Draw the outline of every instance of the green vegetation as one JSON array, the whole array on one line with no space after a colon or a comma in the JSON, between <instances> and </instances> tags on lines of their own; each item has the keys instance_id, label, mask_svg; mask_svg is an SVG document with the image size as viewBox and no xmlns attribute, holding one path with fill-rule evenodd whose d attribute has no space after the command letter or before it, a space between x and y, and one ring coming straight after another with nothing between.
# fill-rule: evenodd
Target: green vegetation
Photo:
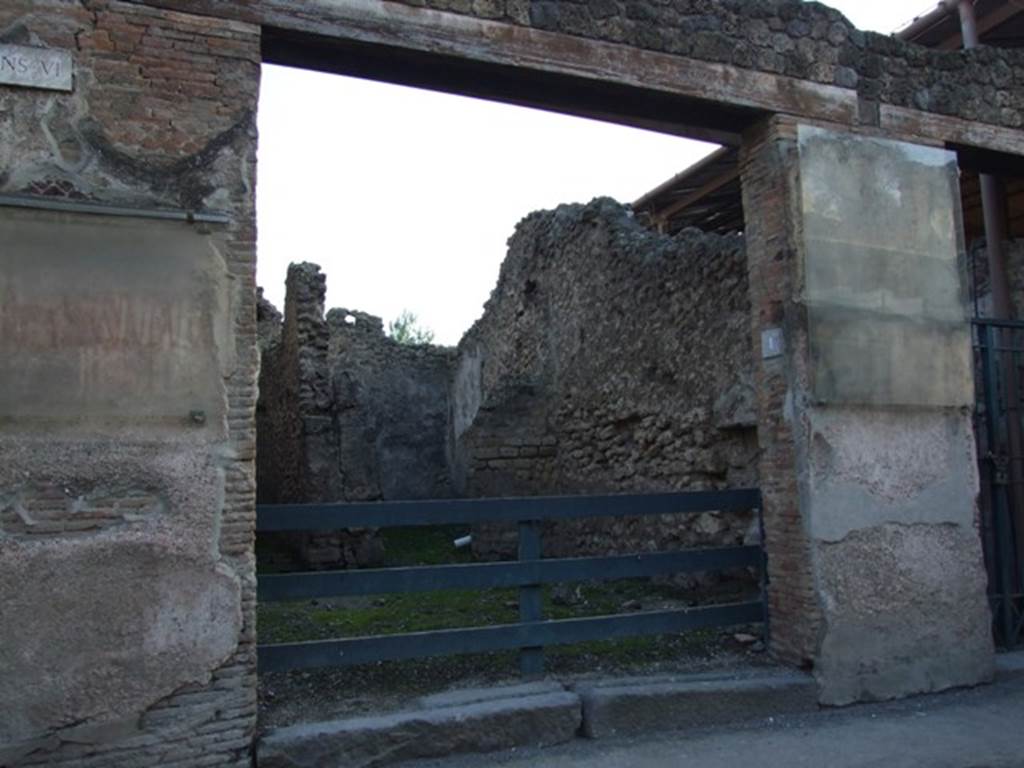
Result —
<instances>
[{"instance_id":1,"label":"green vegetation","mask_svg":"<svg viewBox=\"0 0 1024 768\"><path fill-rule=\"evenodd\" d=\"M453 590L425 593L333 598L287 603L264 603L259 606L260 642L271 643L401 633L518 622L518 591L514 589ZM686 593L675 586L639 579L605 583L592 582L545 586L543 608L545 618L560 619L682 607L693 602ZM408 527L380 531L385 543L385 567L472 562L469 549L456 550L451 542L468 531L464 526L441 526L429 528ZM574 653L597 654L619 661L660 658L665 652L678 653L680 645L656 637L594 642L549 649L552 657ZM693 648L707 641L708 633L687 634L686 646Z\"/></svg>"},{"instance_id":2,"label":"green vegetation","mask_svg":"<svg viewBox=\"0 0 1024 768\"><path fill-rule=\"evenodd\" d=\"M434 338L434 331L419 325L417 316L408 310L403 310L395 320L389 322L387 334L399 344L410 345L420 345L433 343Z\"/></svg>"},{"instance_id":3,"label":"green vegetation","mask_svg":"<svg viewBox=\"0 0 1024 768\"><path fill-rule=\"evenodd\" d=\"M402 707L412 697L458 685L485 685L517 679L517 652L503 652L431 658L261 675L261 717L267 724L282 724L309 716L302 712L360 712ZM518 621L517 589L489 589L335 598L286 603L259 603L258 624L260 643L291 642L510 623ZM545 648L545 672L555 676L628 673L699 668L723 663L737 647L723 631L710 629L675 635L590 642ZM605 583L588 582L545 586L543 600L544 616L555 619L676 608L693 604L693 595L670 584L639 579ZM456 550L451 542L469 531L462 525L427 528L399 528L380 531L386 546L386 567L472 562L468 549ZM271 552L264 541L257 548L263 564ZM714 599L723 602L739 596L719 593Z\"/></svg>"},{"instance_id":4,"label":"green vegetation","mask_svg":"<svg viewBox=\"0 0 1024 768\"><path fill-rule=\"evenodd\" d=\"M468 526L454 526L409 527L385 529L380 532L385 544L385 558L384 567L392 567L474 562L470 548L456 549L453 545L454 540L468 534L470 530Z\"/></svg>"}]
</instances>

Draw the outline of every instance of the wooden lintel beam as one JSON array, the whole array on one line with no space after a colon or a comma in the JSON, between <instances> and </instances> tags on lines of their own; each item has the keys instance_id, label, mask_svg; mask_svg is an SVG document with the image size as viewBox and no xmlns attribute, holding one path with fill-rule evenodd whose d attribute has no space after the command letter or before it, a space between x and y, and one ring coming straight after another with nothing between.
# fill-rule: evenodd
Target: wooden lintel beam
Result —
<instances>
[{"instance_id":1,"label":"wooden lintel beam","mask_svg":"<svg viewBox=\"0 0 1024 768\"><path fill-rule=\"evenodd\" d=\"M861 129L857 91L802 79L652 51L383 0L127 0L138 4L247 22L303 36L333 40L519 69L523 71L662 93L686 102L746 112L753 118L771 114ZM877 134L912 142L959 144L1024 155L1024 134L1019 130L883 104ZM614 115L615 103L608 103L607 115ZM529 103L529 93L523 93L519 100Z\"/></svg>"}]
</instances>

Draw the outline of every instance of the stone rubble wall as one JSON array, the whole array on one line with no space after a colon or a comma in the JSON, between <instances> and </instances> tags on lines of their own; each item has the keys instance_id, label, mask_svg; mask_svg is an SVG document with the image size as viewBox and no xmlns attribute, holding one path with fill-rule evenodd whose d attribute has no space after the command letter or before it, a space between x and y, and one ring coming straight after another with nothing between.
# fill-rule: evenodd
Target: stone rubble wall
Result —
<instances>
[{"instance_id":1,"label":"stone rubble wall","mask_svg":"<svg viewBox=\"0 0 1024 768\"><path fill-rule=\"evenodd\" d=\"M346 498L354 500L393 500L447 498L453 493L447 465L448 378L453 356L452 350L441 346L400 344L385 335L381 317L339 307L328 312L330 372Z\"/></svg>"},{"instance_id":2,"label":"stone rubble wall","mask_svg":"<svg viewBox=\"0 0 1024 768\"><path fill-rule=\"evenodd\" d=\"M381 318L345 309L333 309L324 317L325 277L317 265L306 263L289 266L284 316L263 299L259 311L263 362L260 378L261 397L257 411L258 433L259 502L266 503L394 500L450 497L452 493L447 467L447 393L451 351L441 347L402 345L385 336ZM291 567L324 568L373 565L379 562L383 552L379 537L368 531L350 531L286 534L272 537L281 564Z\"/></svg>"},{"instance_id":3,"label":"stone rubble wall","mask_svg":"<svg viewBox=\"0 0 1024 768\"><path fill-rule=\"evenodd\" d=\"M291 265L283 324L274 326L275 310L267 304L259 420L261 501L357 500L643 492L756 486L758 453L750 369L749 313L743 239L688 230L669 238L642 227L624 207L607 198L530 215L518 227L484 314L454 350L428 346L403 346L386 337L380 319L349 309L333 309L323 318L324 277L315 265ZM755 536L751 514L710 512L698 516L599 520L548 527L544 551L557 556L738 543ZM506 526L479 526L474 535L474 552L485 559L508 555L514 550L515 532ZM364 564L361 557L324 547L317 558L307 551L303 562L314 567Z\"/></svg>"},{"instance_id":4,"label":"stone rubble wall","mask_svg":"<svg viewBox=\"0 0 1024 768\"><path fill-rule=\"evenodd\" d=\"M259 403L257 409L257 436L258 502L267 504L287 502L304 503L345 500L335 426L335 411L328 360L328 329L324 316L325 278L316 265L303 263L290 265L286 281L286 301L284 317L267 301L261 299L258 310L262 359ZM280 565L304 568L326 568L352 564L370 564L379 559L380 545L374 535L358 531L294 532L269 535Z\"/></svg>"},{"instance_id":5,"label":"stone rubble wall","mask_svg":"<svg viewBox=\"0 0 1024 768\"><path fill-rule=\"evenodd\" d=\"M583 205L570 205L528 216L517 228L497 285L481 318L461 341L453 388L453 452L460 492L470 496L498 496L641 492L756 486L758 450L750 373L749 311L743 238L687 230L671 238L643 228L627 209L606 198ZM561 556L741 542L751 534L751 515L708 513L694 517L633 518L557 524L546 531L545 554ZM483 558L509 555L515 531L489 525L474 533L474 551Z\"/></svg>"},{"instance_id":6,"label":"stone rubble wall","mask_svg":"<svg viewBox=\"0 0 1024 768\"><path fill-rule=\"evenodd\" d=\"M984 240L980 239L968 247L968 268L970 283L972 305L970 311L980 317L992 317L992 303L987 256L987 251ZM1005 242L1007 275L1014 319L1021 319L1024 315L1024 239L1016 239Z\"/></svg>"},{"instance_id":7,"label":"stone rubble wall","mask_svg":"<svg viewBox=\"0 0 1024 768\"><path fill-rule=\"evenodd\" d=\"M1024 126L1024 55L1018 50L984 46L969 52L933 50L905 42L888 35L859 31L839 12L820 3L797 0L673 0L397 0L405 4L508 22L513 24L797 78L854 90L867 102L914 109L1014 128Z\"/></svg>"}]
</instances>

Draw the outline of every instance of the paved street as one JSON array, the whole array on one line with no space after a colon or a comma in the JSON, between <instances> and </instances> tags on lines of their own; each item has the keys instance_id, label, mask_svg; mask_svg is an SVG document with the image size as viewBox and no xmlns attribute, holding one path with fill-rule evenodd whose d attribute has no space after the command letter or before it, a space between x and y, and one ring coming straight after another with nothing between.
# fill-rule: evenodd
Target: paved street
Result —
<instances>
[{"instance_id":1,"label":"paved street","mask_svg":"<svg viewBox=\"0 0 1024 768\"><path fill-rule=\"evenodd\" d=\"M522 750L502 754L415 763L416 768L639 768L664 768L693 765L702 768L732 768L737 765L776 768L820 767L841 768L1024 768L1024 674L988 686L890 704L870 705L789 718L779 718L746 727L685 734L672 734L618 741L581 741L544 751Z\"/></svg>"}]
</instances>

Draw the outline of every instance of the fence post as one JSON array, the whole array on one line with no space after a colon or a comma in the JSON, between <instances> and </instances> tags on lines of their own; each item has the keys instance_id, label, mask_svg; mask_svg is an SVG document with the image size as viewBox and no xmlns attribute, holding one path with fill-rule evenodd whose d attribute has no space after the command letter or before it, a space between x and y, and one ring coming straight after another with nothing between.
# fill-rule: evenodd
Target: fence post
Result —
<instances>
[{"instance_id":1,"label":"fence post","mask_svg":"<svg viewBox=\"0 0 1024 768\"><path fill-rule=\"evenodd\" d=\"M1011 560L1012 556L1009 525L1009 476L1008 467L1000 465L998 459L1009 455L1006 422L1017 415L1009 407L1010 393L1005 379L1000 381L999 371L1006 369L1001 353L1009 351L999 346L1000 335L995 325L986 323L980 327L982 363L985 387L986 425L989 436L989 445L993 467L993 501L992 520L995 545L993 556L996 582L992 593L994 618L1005 647L1013 648L1015 631L1013 609ZM1000 397L1000 382L1003 390L1003 398ZM1002 406L1004 398L1006 402L1005 412Z\"/></svg>"},{"instance_id":2,"label":"fence post","mask_svg":"<svg viewBox=\"0 0 1024 768\"><path fill-rule=\"evenodd\" d=\"M520 521L518 528L518 560L523 561L541 559L542 554L541 537L541 525L539 521ZM519 587L519 605L520 621L524 623L541 621L542 617L542 585L532 584ZM520 673L522 678L535 678L543 675L544 667L543 647L538 646L528 646L520 649Z\"/></svg>"},{"instance_id":3,"label":"fence post","mask_svg":"<svg viewBox=\"0 0 1024 768\"><path fill-rule=\"evenodd\" d=\"M766 650L770 649L771 634L770 615L768 591L769 574L768 569L768 556L766 544L766 535L762 504L755 510L758 518L759 540L761 551L759 565L759 590L763 613L763 634L762 641Z\"/></svg>"}]
</instances>

